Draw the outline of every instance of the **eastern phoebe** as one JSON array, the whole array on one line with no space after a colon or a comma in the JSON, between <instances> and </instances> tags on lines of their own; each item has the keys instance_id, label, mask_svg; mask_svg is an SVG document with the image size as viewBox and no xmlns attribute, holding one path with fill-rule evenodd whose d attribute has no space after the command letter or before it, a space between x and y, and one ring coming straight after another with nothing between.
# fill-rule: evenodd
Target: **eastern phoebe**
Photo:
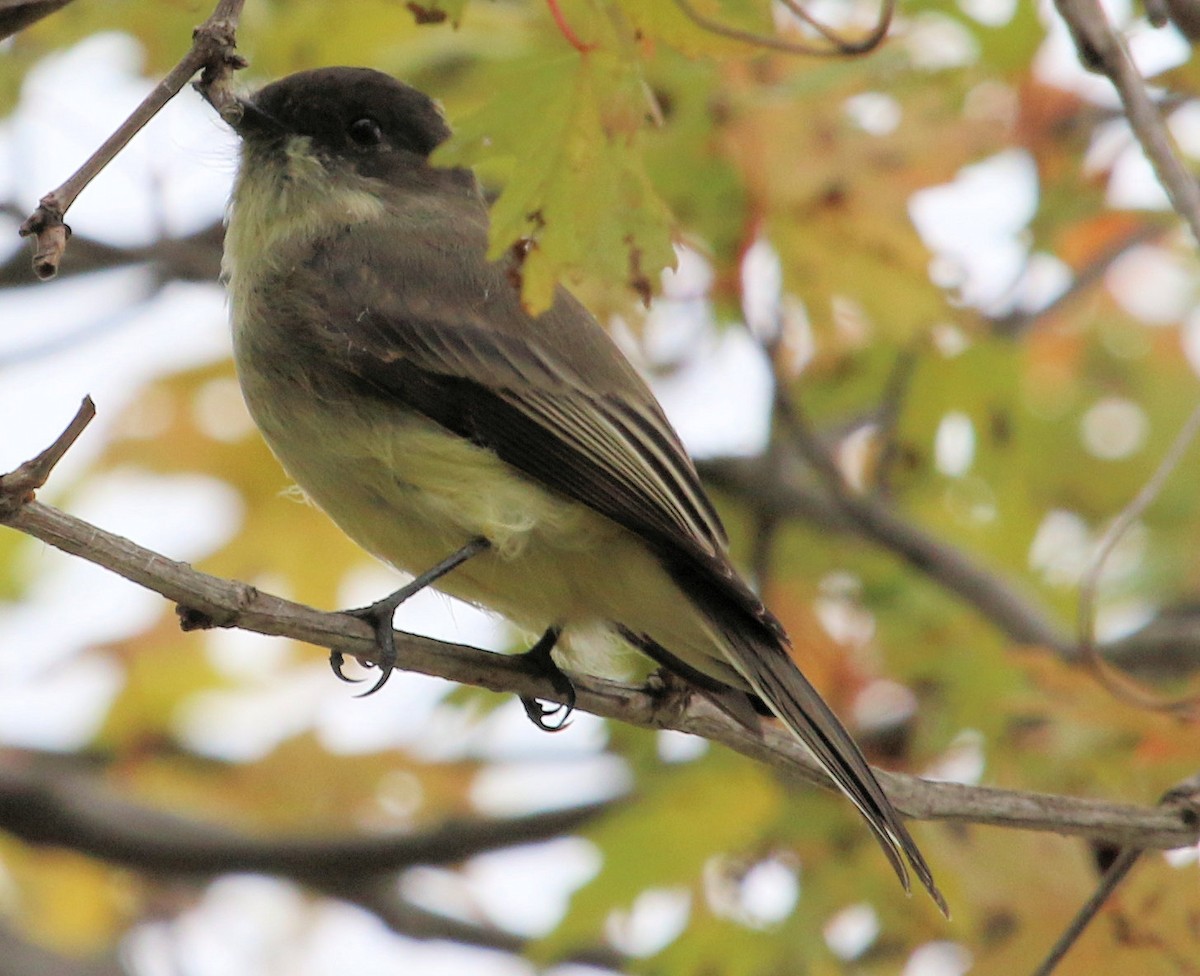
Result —
<instances>
[{"instance_id":1,"label":"eastern phoebe","mask_svg":"<svg viewBox=\"0 0 1200 976\"><path fill-rule=\"evenodd\" d=\"M381 73L359 67L301 72L274 83L243 103L241 163L229 213L223 266L231 297L235 361L247 406L274 453L297 484L352 538L387 564L437 580L438 588L545 635L534 647L545 663L561 631L614 629L660 664L706 689L733 714L752 724L763 704L792 730L862 813L907 889L909 864L943 910L945 905L919 850L849 734L793 662L787 634L730 565L725 532L679 439L648 388L589 312L561 287L550 310L533 318L520 303L518 257L487 261L488 212L472 172L431 166L427 156L450 132L431 99ZM373 607L388 666L391 612L409 589Z\"/></svg>"}]
</instances>

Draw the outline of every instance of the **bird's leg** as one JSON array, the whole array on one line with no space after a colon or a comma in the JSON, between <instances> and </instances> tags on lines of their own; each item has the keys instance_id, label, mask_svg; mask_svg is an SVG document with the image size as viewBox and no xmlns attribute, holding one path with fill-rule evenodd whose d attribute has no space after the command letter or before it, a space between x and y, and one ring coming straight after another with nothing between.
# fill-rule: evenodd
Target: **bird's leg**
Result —
<instances>
[{"instance_id":1,"label":"bird's leg","mask_svg":"<svg viewBox=\"0 0 1200 976\"><path fill-rule=\"evenodd\" d=\"M343 611L349 615L365 621L374 627L379 656L378 666L381 673L374 685L359 697L365 697L375 693L387 682L398 657L394 640L393 617L397 608L410 597L438 580L466 561L489 548L491 544L489 540L481 536L473 539L446 558L388 596L367 607ZM358 680L346 677L342 670L344 658L340 651L331 651L330 665L337 676L346 681Z\"/></svg>"},{"instance_id":2,"label":"bird's leg","mask_svg":"<svg viewBox=\"0 0 1200 976\"><path fill-rule=\"evenodd\" d=\"M570 680L554 661L551 654L562 632L562 626L551 626L529 650L520 656L534 674L548 679L555 691L564 696L566 700L564 704L547 705L532 697L519 696L528 718L540 729L549 732L557 732L565 728L575 705L576 693ZM561 718L552 724L548 719L562 712Z\"/></svg>"}]
</instances>

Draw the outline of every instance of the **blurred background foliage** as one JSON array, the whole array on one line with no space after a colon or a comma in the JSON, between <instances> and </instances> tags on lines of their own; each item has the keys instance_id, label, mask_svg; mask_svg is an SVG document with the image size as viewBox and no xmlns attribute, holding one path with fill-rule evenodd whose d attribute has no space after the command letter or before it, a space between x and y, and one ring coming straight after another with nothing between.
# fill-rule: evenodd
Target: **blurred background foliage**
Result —
<instances>
[{"instance_id":1,"label":"blurred background foliage","mask_svg":"<svg viewBox=\"0 0 1200 976\"><path fill-rule=\"evenodd\" d=\"M807 419L854 492L943 550L965 556L986 584L973 598L830 503L828 486L779 416L754 450L709 451L701 460L742 561L794 636L798 659L880 765L964 781L1148 803L1196 769L1200 732L1195 724L1117 702L1072 662L1078 583L1105 528L1146 480L1196 402L1200 342L1195 251L1157 190L1111 94L1079 69L1048 6L999 0L904 0L888 43L866 57L815 59L772 53L697 28L671 0L562 0L561 13L590 51L574 50L541 0L443 2L248 0L238 34L247 85L307 67L350 62L384 69L439 97L457 131L439 159L476 167L494 193L494 250L533 234L524 297L536 309L561 278L620 332L662 384L728 340L762 349L747 384L768 382ZM471 972L522 972L571 960L660 975L1027 973L1095 885L1098 855L1081 841L981 827L914 825L955 914L947 924L923 898L907 899L848 805L718 749L581 718L551 746L503 699L422 683L413 732L391 728L412 677L400 674L372 701L351 703L315 648L178 631L172 606L153 602L123 636L64 650L29 641L3 648L31 673L102 659L111 677L94 722L67 746L36 748L33 732L0 751L5 781L56 784L102 815L110 802L260 840L402 835L485 814L492 820L601 800L565 841L527 835L579 869L564 882L510 838L357 879L288 873L260 895L230 894L220 870L150 868L29 841L31 828L0 836L0 903L11 972L323 972L318 907L340 900L381 918L391 941L486 946ZM320 514L281 496L286 480L242 414L229 362L201 362L140 383L86 466L52 490L62 508L113 476L201 477L222 483L234 526L196 565L328 609L390 586ZM1196 455L1193 450L1116 552L1100 591L1098 634L1115 661L1168 690L1184 687L1198 660ZM1195 851L1150 857L1067 961L1064 972L1196 973ZM79 0L6 41L0 60L1 106L17 112L28 75L59 53L107 31L136 38L148 79L169 69L210 7L199 0ZM156 280L216 281L220 236L216 227L135 248L94 235L74 241L58 284L32 285L26 252L13 252L0 272L6 332L33 327L19 303L80 276L140 266ZM1123 9L1124 27L1147 54L1180 145L1197 149L1196 68L1185 38ZM61 566L29 539L0 533L0 614L15 614ZM795 18L764 0L695 2L730 26L800 37ZM811 9L853 36L870 28L874 7L830 0ZM659 306L686 340L654 353L660 322L640 301L679 259ZM468 970L378 950L358 971ZM991 599L1008 587L1038 626L1033 638ZM375 721L386 731L338 747L329 728ZM254 940L219 909L234 905L262 924ZM507 917L504 902L542 900L534 921ZM17 376L21 360L0 361L0 384ZM34 199L8 200L10 214L28 213ZM181 509L163 517L182 524L202 516ZM485 800L507 775L503 803Z\"/></svg>"}]
</instances>

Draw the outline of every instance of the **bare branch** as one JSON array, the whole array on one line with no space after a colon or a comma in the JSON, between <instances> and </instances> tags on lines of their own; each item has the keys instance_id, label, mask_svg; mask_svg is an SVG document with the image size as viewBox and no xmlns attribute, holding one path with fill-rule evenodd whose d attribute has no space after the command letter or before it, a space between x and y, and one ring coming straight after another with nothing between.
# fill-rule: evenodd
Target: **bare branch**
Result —
<instances>
[{"instance_id":1,"label":"bare branch","mask_svg":"<svg viewBox=\"0 0 1200 976\"><path fill-rule=\"evenodd\" d=\"M24 29L30 25L66 6L71 0L0 0L0 39L6 38Z\"/></svg>"},{"instance_id":2,"label":"bare branch","mask_svg":"<svg viewBox=\"0 0 1200 976\"><path fill-rule=\"evenodd\" d=\"M674 0L675 4L686 17L703 30L715 35L762 48L790 54L824 57L849 56L867 53L877 48L886 36L891 24L896 0L884 0L877 22L870 32L859 40L850 40L840 35L805 11L796 0L782 0L787 9L810 26L825 39L831 43L832 47L822 47L791 41L775 36L736 28L700 13L689 0Z\"/></svg>"},{"instance_id":3,"label":"bare branch","mask_svg":"<svg viewBox=\"0 0 1200 976\"><path fill-rule=\"evenodd\" d=\"M897 431L906 398L909 392L918 361L917 349L911 344L899 352L889 374L875 418L882 446L873 476L873 492L885 500L891 496L891 477L901 454Z\"/></svg>"},{"instance_id":4,"label":"bare branch","mask_svg":"<svg viewBox=\"0 0 1200 976\"><path fill-rule=\"evenodd\" d=\"M1141 628L1126 636L1102 645L1101 652L1107 660L1127 672L1135 673L1146 680L1159 681L1193 673L1200 668L1200 608L1189 604L1165 607Z\"/></svg>"},{"instance_id":5,"label":"bare branch","mask_svg":"<svg viewBox=\"0 0 1200 976\"><path fill-rule=\"evenodd\" d=\"M1115 697L1143 709L1177 713L1184 716L1196 714L1200 701L1195 693L1180 697L1164 697L1144 688L1122 673L1112 668L1097 651L1094 632L1094 604L1105 562L1122 537L1156 498L1200 430L1200 406L1196 406L1176 436L1167 453L1156 469L1134 498L1112 523L1101 540L1094 560L1081 582L1078 610L1079 628L1079 648L1083 661L1100 683Z\"/></svg>"},{"instance_id":6,"label":"bare branch","mask_svg":"<svg viewBox=\"0 0 1200 976\"><path fill-rule=\"evenodd\" d=\"M1055 0L1056 6L1072 34L1082 63L1089 69L1105 74L1117 90L1131 127L1169 198L1174 209L1189 226L1196 241L1200 244L1200 187L1181 159L1177 147L1147 90L1145 82L1133 63L1124 41L1111 25L1099 0Z\"/></svg>"},{"instance_id":7,"label":"bare branch","mask_svg":"<svg viewBox=\"0 0 1200 976\"><path fill-rule=\"evenodd\" d=\"M1106 871L1092 895L1057 941L1035 972L1033 976L1050 976L1064 957L1118 886L1128 875L1144 852L1134 847L1122 850Z\"/></svg>"},{"instance_id":8,"label":"bare branch","mask_svg":"<svg viewBox=\"0 0 1200 976\"><path fill-rule=\"evenodd\" d=\"M33 753L20 753L0 766L0 829L27 842L67 848L109 863L163 878L203 880L230 872L260 872L294 880L324 895L351 902L372 912L397 933L417 939L442 939L513 953L523 952L528 940L497 927L450 918L414 905L399 893L393 875L418 865L454 865L479 854L552 839L575 830L621 803L616 800L510 818L449 820L428 828L387 836L300 838L255 837L129 803L109 792L94 774L74 772ZM571 960L617 970L622 960L614 951L600 946L580 949ZM56 957L31 956L28 968L10 970L20 976L59 973L76 976L73 970L52 967ZM77 976L100 976L114 970L100 964L95 968L80 966ZM0 928L0 946L6 945L5 932Z\"/></svg>"},{"instance_id":9,"label":"bare branch","mask_svg":"<svg viewBox=\"0 0 1200 976\"><path fill-rule=\"evenodd\" d=\"M706 483L745 501L759 522L802 521L824 532L856 536L891 552L934 583L982 615L1015 643L1048 648L1070 663L1081 658L1077 644L1030 595L964 551L911 522L878 497L847 494L836 500L812 482L811 472L796 462L789 466L765 455L755 458L721 458L701 460L697 466ZM1165 610L1137 631L1098 647L1105 659L1132 673L1155 680L1189 674L1200 668L1200 607L1186 605Z\"/></svg>"},{"instance_id":10,"label":"bare branch","mask_svg":"<svg viewBox=\"0 0 1200 976\"><path fill-rule=\"evenodd\" d=\"M1130 847L1120 851L1108 867L1093 894L1080 910L1035 972L1033 976L1050 976L1111 895L1130 873L1144 852L1140 849ZM1172 805L1191 810L1193 816L1200 820L1200 774L1192 777L1168 791L1160 802L1165 805Z\"/></svg>"},{"instance_id":11,"label":"bare branch","mask_svg":"<svg viewBox=\"0 0 1200 976\"><path fill-rule=\"evenodd\" d=\"M346 613L327 613L265 593L249 585L208 575L32 499L32 491L90 419L87 400L73 422L50 448L0 481L0 522L68 553L108 569L171 600L215 626L234 627L272 636L286 636L378 664L380 651L370 624ZM963 821L1089 837L1141 848L1182 846L1196 841L1198 824L1193 812L1155 810L1091 800L925 781L915 776L878 772L891 799L905 815L918 819ZM680 681L636 687L586 675L571 674L576 707L599 716L649 728L678 730L712 740L808 783L833 790L831 782L802 745L779 727L765 726L753 731L737 723L711 700ZM528 668L523 659L402 633L395 635L403 669L496 691L565 704L565 696L542 671Z\"/></svg>"},{"instance_id":12,"label":"bare branch","mask_svg":"<svg viewBox=\"0 0 1200 976\"><path fill-rule=\"evenodd\" d=\"M118 246L87 237L73 236L71 240L71 261L59 271L64 277L100 270L137 265L149 265L157 282L180 281L216 282L219 271L224 230L219 220L182 237L166 237L137 246ZM0 287L27 285L32 279L28 260L18 251L0 263ZM11 205L0 204L0 212L19 217Z\"/></svg>"},{"instance_id":13,"label":"bare branch","mask_svg":"<svg viewBox=\"0 0 1200 976\"><path fill-rule=\"evenodd\" d=\"M374 661L378 649L368 624L342 613L326 613L264 593L250 586L204 574L41 503L31 502L5 514L0 520L55 547L105 567L176 602L201 611L222 626L234 626L264 634L289 637ZM879 772L890 796L905 815L919 819L971 822L1103 839L1114 843L1169 848L1196 842L1196 824L1176 812L1091 800L925 781L915 776ZM581 674L570 675L577 692L576 707L596 715L647 728L672 729L702 736L811 784L832 788L805 749L783 730L769 726L755 733L738 725L704 695L671 685L667 691L631 686ZM518 658L402 633L395 635L404 669L505 693L559 702L563 698L547 678L531 673Z\"/></svg>"},{"instance_id":14,"label":"bare branch","mask_svg":"<svg viewBox=\"0 0 1200 976\"><path fill-rule=\"evenodd\" d=\"M34 499L37 490L43 486L53 469L95 416L95 406L89 395L85 396L75 416L68 426L48 448L10 473L0 477L0 518L7 509L16 509Z\"/></svg>"},{"instance_id":15,"label":"bare branch","mask_svg":"<svg viewBox=\"0 0 1200 976\"><path fill-rule=\"evenodd\" d=\"M1044 305L1034 310L1015 310L985 320L989 329L997 336L1008 338L1018 338L1023 334L1062 310L1098 283L1102 282L1110 269L1118 260L1134 248L1148 244L1162 237L1168 228L1164 224L1147 223L1139 226L1109 246L1086 265L1075 272L1069 286Z\"/></svg>"},{"instance_id":16,"label":"bare branch","mask_svg":"<svg viewBox=\"0 0 1200 976\"><path fill-rule=\"evenodd\" d=\"M448 820L433 827L390 836L304 838L254 837L128 803L102 789L94 776L70 773L32 761L6 761L0 768L0 829L33 844L62 846L109 862L146 872L173 875L211 875L230 872L262 872L285 875L310 883L339 884L390 873L417 865L454 864L485 852L551 839L576 829L612 808L617 800L510 818Z\"/></svg>"},{"instance_id":17,"label":"bare branch","mask_svg":"<svg viewBox=\"0 0 1200 976\"><path fill-rule=\"evenodd\" d=\"M881 498L856 493L845 484L838 466L798 405L779 393L779 411L803 460L816 472L828 494L829 506L842 517L839 521L846 529L895 553L907 563L971 605L997 624L1014 642L1051 648L1063 654L1073 654L1073 642L1030 597L1020 593L995 573L973 561L966 553L929 535L907 521ZM790 508L800 501L796 486L780 482L776 485L760 484L764 504L783 503ZM804 499L803 506L812 511L812 499Z\"/></svg>"},{"instance_id":18,"label":"bare branch","mask_svg":"<svg viewBox=\"0 0 1200 976\"><path fill-rule=\"evenodd\" d=\"M492 925L484 925L446 916L421 907L401 896L394 885L379 880L365 884L342 886L323 886L319 889L325 894L356 904L374 914L392 930L409 938L425 940L441 940L524 956L533 941ZM620 973L626 960L616 950L603 946L579 949L558 960Z\"/></svg>"},{"instance_id":19,"label":"bare branch","mask_svg":"<svg viewBox=\"0 0 1200 976\"><path fill-rule=\"evenodd\" d=\"M233 70L244 66L244 62L234 51L236 24L245 0L219 0L214 13L194 32L192 48L122 124L65 183L41 198L38 208L21 225L19 234L35 238L34 273L44 280L55 277L71 231L64 221L64 216L79 194L125 146L182 88L199 70L204 69L205 83L214 93L224 93L226 80ZM223 94L219 97L205 93L219 111L233 97Z\"/></svg>"}]
</instances>

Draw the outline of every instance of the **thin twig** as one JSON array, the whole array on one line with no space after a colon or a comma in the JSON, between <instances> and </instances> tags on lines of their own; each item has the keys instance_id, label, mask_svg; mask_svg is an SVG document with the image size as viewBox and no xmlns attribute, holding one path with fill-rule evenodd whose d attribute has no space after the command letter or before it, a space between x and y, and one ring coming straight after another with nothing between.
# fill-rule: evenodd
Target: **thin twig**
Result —
<instances>
[{"instance_id":1,"label":"thin twig","mask_svg":"<svg viewBox=\"0 0 1200 976\"><path fill-rule=\"evenodd\" d=\"M1036 970L1032 976L1050 976L1120 883L1125 879L1144 853L1140 848L1126 848L1120 852L1104 874L1092 895L1074 918Z\"/></svg>"},{"instance_id":2,"label":"thin twig","mask_svg":"<svg viewBox=\"0 0 1200 976\"><path fill-rule=\"evenodd\" d=\"M781 422L806 463L814 470L824 486L839 507L850 510L853 506L856 497L844 477L833 455L824 444L800 403L789 396L785 388L777 381L776 386L775 409Z\"/></svg>"},{"instance_id":3,"label":"thin twig","mask_svg":"<svg viewBox=\"0 0 1200 976\"><path fill-rule=\"evenodd\" d=\"M1105 872L1092 895L1080 910L1049 952L1032 976L1050 976L1119 885L1124 881L1145 852L1142 848L1128 847L1120 850ZM1161 799L1160 804L1174 806L1191 811L1191 815L1200 819L1200 814L1197 810L1197 799L1200 794L1200 775L1192 777L1168 791Z\"/></svg>"},{"instance_id":4,"label":"thin twig","mask_svg":"<svg viewBox=\"0 0 1200 976\"><path fill-rule=\"evenodd\" d=\"M0 3L0 40L3 40L23 30L35 22L56 12L73 0L7 0Z\"/></svg>"},{"instance_id":5,"label":"thin twig","mask_svg":"<svg viewBox=\"0 0 1200 976\"><path fill-rule=\"evenodd\" d=\"M0 518L7 511L13 511L33 500L37 491L45 484L54 468L96 415L95 406L90 396L85 396L71 422L49 447L8 474L0 475Z\"/></svg>"},{"instance_id":6,"label":"thin twig","mask_svg":"<svg viewBox=\"0 0 1200 976\"><path fill-rule=\"evenodd\" d=\"M780 0L783 6L804 23L808 25L822 37L834 45L836 52L849 55L870 52L881 42L889 29L894 13L895 0L886 0L881 7L876 24L870 33L857 41L849 40L811 14L796 0Z\"/></svg>"},{"instance_id":7,"label":"thin twig","mask_svg":"<svg viewBox=\"0 0 1200 976\"><path fill-rule=\"evenodd\" d=\"M1134 64L1124 41L1111 25L1099 0L1055 0L1056 6L1071 32L1084 67L1104 73L1117 90L1130 125L1170 200L1173 208L1188 225L1196 241L1200 243L1200 186L1181 158L1176 145L1147 90L1145 82Z\"/></svg>"},{"instance_id":8,"label":"thin twig","mask_svg":"<svg viewBox=\"0 0 1200 976\"><path fill-rule=\"evenodd\" d=\"M1151 243L1164 235L1168 228L1165 223L1149 224L1139 226L1107 248L1081 269L1075 272L1069 285L1043 306L1029 311L1014 310L985 320L988 327L994 335L1007 338L1017 338L1040 323L1045 322L1095 285L1102 282L1114 263L1134 248Z\"/></svg>"},{"instance_id":9,"label":"thin twig","mask_svg":"<svg viewBox=\"0 0 1200 976\"><path fill-rule=\"evenodd\" d=\"M901 454L897 432L904 405L918 361L917 349L911 345L900 350L890 371L876 413L876 422L881 445L872 480L875 494L885 499L891 496L891 478Z\"/></svg>"},{"instance_id":10,"label":"thin twig","mask_svg":"<svg viewBox=\"0 0 1200 976\"><path fill-rule=\"evenodd\" d=\"M223 226L219 219L182 237L162 237L144 244L118 246L84 236L73 235L71 239L71 261L59 270L60 275L76 275L109 268L148 265L151 276L157 284L176 280L211 282L218 276L222 248ZM5 259L0 259L0 288L28 285L32 276L28 258L22 251L16 250ZM20 222L26 216L16 206L0 203L0 214L11 216ZM13 354L8 354L7 361L11 361Z\"/></svg>"},{"instance_id":11,"label":"thin twig","mask_svg":"<svg viewBox=\"0 0 1200 976\"><path fill-rule=\"evenodd\" d=\"M823 57L834 57L864 54L878 47L887 34L894 14L895 0L884 0L877 23L867 35L858 40L846 39L801 10L795 0L784 0L786 7L811 26L834 46L827 48L787 40L773 35L763 34L730 26L699 12L689 0L674 0L675 4L686 17L703 30L718 36L759 47L790 54Z\"/></svg>"},{"instance_id":12,"label":"thin twig","mask_svg":"<svg viewBox=\"0 0 1200 976\"><path fill-rule=\"evenodd\" d=\"M83 189L100 173L125 146L183 87L202 68L210 84L222 87L217 82L245 63L234 51L236 25L245 0L219 0L214 13L194 31L192 48L119 127L66 182L41 198L38 208L21 224L19 234L35 238L34 273L44 280L55 277L70 235L70 229L64 222L65 214Z\"/></svg>"},{"instance_id":13,"label":"thin twig","mask_svg":"<svg viewBox=\"0 0 1200 976\"><path fill-rule=\"evenodd\" d=\"M1079 630L1079 649L1083 662L1106 689L1117 698L1143 709L1184 714L1195 713L1200 703L1200 695L1194 694L1177 697L1165 697L1157 694L1116 669L1099 654L1095 641L1095 602L1104 565L1117 544L1158 495L1178 465L1200 429L1200 405L1196 405L1158 467L1129 504L1112 523L1100 541L1095 558L1081 582L1078 610Z\"/></svg>"},{"instance_id":14,"label":"thin twig","mask_svg":"<svg viewBox=\"0 0 1200 976\"><path fill-rule=\"evenodd\" d=\"M516 956L527 956L536 941L490 924L464 920L427 909L404 897L390 879L376 881L344 885L330 884L313 886L318 892L355 904L377 916L383 924L395 932L411 939L447 942L493 950ZM565 953L557 962L618 973L626 972L627 960L616 949L603 945L577 949ZM522 959L520 969L527 969L527 959Z\"/></svg>"}]
</instances>

